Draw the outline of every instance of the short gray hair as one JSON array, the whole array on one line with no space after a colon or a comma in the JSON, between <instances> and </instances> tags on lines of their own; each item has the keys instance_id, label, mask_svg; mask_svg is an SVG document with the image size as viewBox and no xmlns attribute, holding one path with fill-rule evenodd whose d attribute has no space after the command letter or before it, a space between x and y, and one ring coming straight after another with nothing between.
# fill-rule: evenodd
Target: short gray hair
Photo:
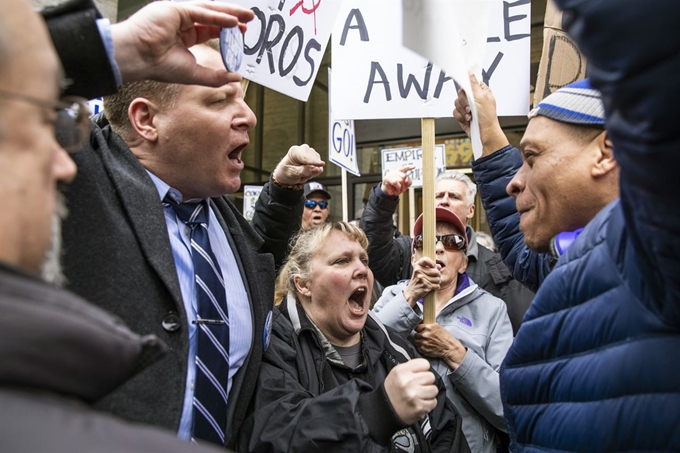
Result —
<instances>
[{"instance_id":1,"label":"short gray hair","mask_svg":"<svg viewBox=\"0 0 680 453\"><path fill-rule=\"evenodd\" d=\"M474 205L475 198L477 191L476 185L472 181L466 174L459 171L454 170L450 170L442 173L438 175L435 181L435 184L443 180L453 180L460 181L464 182L467 188L468 196L468 206Z\"/></svg>"}]
</instances>

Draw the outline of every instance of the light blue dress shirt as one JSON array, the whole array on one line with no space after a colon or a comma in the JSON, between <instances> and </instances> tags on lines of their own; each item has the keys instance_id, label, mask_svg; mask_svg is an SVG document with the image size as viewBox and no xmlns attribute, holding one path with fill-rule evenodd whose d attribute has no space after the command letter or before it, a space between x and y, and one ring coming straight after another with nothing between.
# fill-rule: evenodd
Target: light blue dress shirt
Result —
<instances>
[{"instance_id":1,"label":"light blue dress shirt","mask_svg":"<svg viewBox=\"0 0 680 453\"><path fill-rule=\"evenodd\" d=\"M208 234L211 246L216 257L224 278L229 314L229 335L230 339L229 350L229 379L227 387L228 395L231 389L234 376L243 364L251 348L253 332L251 308L239 268L224 231L210 206ZM198 339L197 328L193 323L197 317L193 262L191 256L189 229L183 222L176 217L174 210L170 207L164 207L166 223L170 239L170 243L177 271L189 328L189 353L187 365L187 375L182 415L178 433L180 439L191 439L193 416L193 401L195 376L195 359ZM152 173L147 171L156 186L161 200L168 194L176 201L199 201L197 200L183 200L180 192L165 183Z\"/></svg>"},{"instance_id":2,"label":"light blue dress shirt","mask_svg":"<svg viewBox=\"0 0 680 453\"><path fill-rule=\"evenodd\" d=\"M111 33L111 25L109 20L105 18L98 18L96 22L101 38L107 52L107 54L114 76L116 82L116 86L120 86L122 83L122 76L118 65L115 59L115 52L114 45Z\"/></svg>"}]
</instances>

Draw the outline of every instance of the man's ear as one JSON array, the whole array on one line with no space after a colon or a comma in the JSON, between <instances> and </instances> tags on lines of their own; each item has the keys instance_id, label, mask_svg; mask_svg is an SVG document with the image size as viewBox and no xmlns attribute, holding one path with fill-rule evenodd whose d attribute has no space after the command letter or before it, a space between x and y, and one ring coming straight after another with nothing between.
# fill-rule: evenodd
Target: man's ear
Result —
<instances>
[{"instance_id":1,"label":"man's ear","mask_svg":"<svg viewBox=\"0 0 680 453\"><path fill-rule=\"evenodd\" d=\"M311 296L311 292L308 286L308 282L302 279L300 275L296 274L294 277L294 283L298 293L299 294L305 297L310 298Z\"/></svg>"},{"instance_id":2,"label":"man's ear","mask_svg":"<svg viewBox=\"0 0 680 453\"><path fill-rule=\"evenodd\" d=\"M469 259L466 255L465 259L460 268L458 271L458 272L461 276L466 270L469 263Z\"/></svg>"},{"instance_id":3,"label":"man's ear","mask_svg":"<svg viewBox=\"0 0 680 453\"><path fill-rule=\"evenodd\" d=\"M143 98L136 98L131 103L128 109L128 115L132 127L138 136L147 141L154 142L158 139L158 132L155 124L157 109L154 103L147 99Z\"/></svg>"},{"instance_id":4,"label":"man's ear","mask_svg":"<svg viewBox=\"0 0 680 453\"><path fill-rule=\"evenodd\" d=\"M613 144L609 136L607 131L604 131L597 136L595 140L599 150L596 163L592 168L591 173L593 177L601 177L606 175L619 167L614 157L614 151Z\"/></svg>"},{"instance_id":5,"label":"man's ear","mask_svg":"<svg viewBox=\"0 0 680 453\"><path fill-rule=\"evenodd\" d=\"M467 221L468 221L474 217L475 207L474 199L471 204L468 208L468 211L466 215L466 219L461 219L467 226Z\"/></svg>"}]
</instances>

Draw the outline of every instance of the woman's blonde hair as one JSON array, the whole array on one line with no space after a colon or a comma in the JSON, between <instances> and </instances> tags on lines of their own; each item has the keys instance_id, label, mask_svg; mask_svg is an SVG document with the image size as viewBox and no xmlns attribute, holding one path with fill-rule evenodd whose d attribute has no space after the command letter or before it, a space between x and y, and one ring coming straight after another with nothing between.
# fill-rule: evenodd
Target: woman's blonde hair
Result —
<instances>
[{"instance_id":1,"label":"woman's blonde hair","mask_svg":"<svg viewBox=\"0 0 680 453\"><path fill-rule=\"evenodd\" d=\"M326 241L332 232L339 231L349 238L357 241L365 251L368 246L368 241L363 231L358 227L345 222L329 222L317 227L301 231L291 239L292 248L284 265L280 268L275 287L275 304L279 305L289 292L296 293L294 278L297 274L304 280L308 281L311 277L311 260L320 248Z\"/></svg>"}]
</instances>

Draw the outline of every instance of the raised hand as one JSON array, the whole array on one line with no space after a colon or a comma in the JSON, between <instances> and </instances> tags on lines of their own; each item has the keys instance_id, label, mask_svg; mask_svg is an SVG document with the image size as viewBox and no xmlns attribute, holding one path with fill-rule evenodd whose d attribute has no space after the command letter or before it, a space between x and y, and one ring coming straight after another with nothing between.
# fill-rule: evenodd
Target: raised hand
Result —
<instances>
[{"instance_id":1,"label":"raised hand","mask_svg":"<svg viewBox=\"0 0 680 453\"><path fill-rule=\"evenodd\" d=\"M390 170L383 178L381 185L382 192L391 196L398 196L405 192L410 188L413 182L407 173L415 169L415 165L405 165L398 169Z\"/></svg>"},{"instance_id":2,"label":"raised hand","mask_svg":"<svg viewBox=\"0 0 680 453\"><path fill-rule=\"evenodd\" d=\"M150 3L126 20L111 26L115 57L124 82L151 78L165 82L218 86L241 80L241 75L222 69L218 70L198 65L188 47L219 37L221 27L240 27L242 32L246 30L245 22L251 21L255 14L248 9L222 2L179 2L163 1Z\"/></svg>"},{"instance_id":3,"label":"raised hand","mask_svg":"<svg viewBox=\"0 0 680 453\"><path fill-rule=\"evenodd\" d=\"M500 125L496 111L496 101L490 88L484 82L479 82L472 73L470 79L480 131L480 136L483 146L483 155L487 155L504 147L509 143ZM472 119L472 113L466 93L460 88L457 99L454 102L453 116L459 123L468 136L470 136L470 126Z\"/></svg>"},{"instance_id":4,"label":"raised hand","mask_svg":"<svg viewBox=\"0 0 680 453\"><path fill-rule=\"evenodd\" d=\"M320 155L312 148L305 144L297 146L292 146L282 160L278 164L273 173L275 179L280 183L286 185L292 185L303 184L322 173L325 162L321 160Z\"/></svg>"}]
</instances>

